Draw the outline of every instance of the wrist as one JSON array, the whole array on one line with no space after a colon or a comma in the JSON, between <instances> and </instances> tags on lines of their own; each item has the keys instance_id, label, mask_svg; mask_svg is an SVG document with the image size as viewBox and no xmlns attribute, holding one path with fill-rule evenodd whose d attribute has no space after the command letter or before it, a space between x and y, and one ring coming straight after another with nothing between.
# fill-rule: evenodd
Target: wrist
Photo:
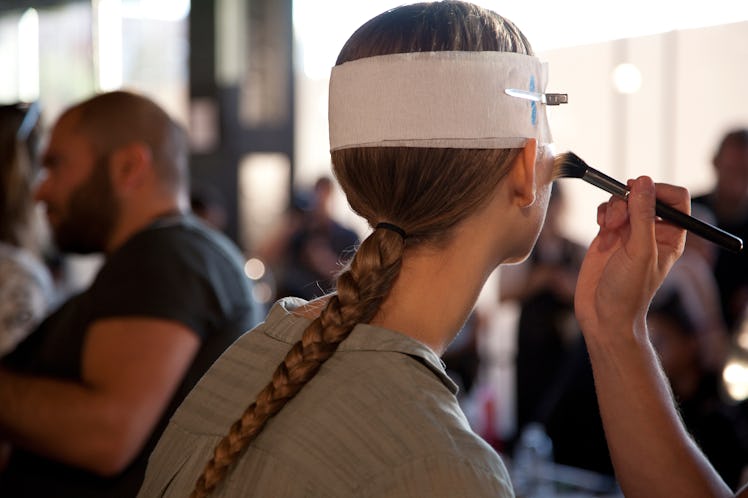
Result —
<instances>
[{"instance_id":1,"label":"wrist","mask_svg":"<svg viewBox=\"0 0 748 498\"><path fill-rule=\"evenodd\" d=\"M580 324L588 349L598 349L602 353L614 355L622 351L651 350L651 345L645 319L643 317L633 320L624 320L618 321L608 320L591 324Z\"/></svg>"}]
</instances>

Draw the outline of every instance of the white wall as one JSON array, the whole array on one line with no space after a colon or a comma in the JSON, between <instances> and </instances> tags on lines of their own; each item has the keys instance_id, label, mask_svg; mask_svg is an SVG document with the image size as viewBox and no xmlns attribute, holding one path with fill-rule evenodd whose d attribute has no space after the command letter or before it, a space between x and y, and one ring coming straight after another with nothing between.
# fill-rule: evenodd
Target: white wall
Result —
<instances>
[{"instance_id":1,"label":"white wall","mask_svg":"<svg viewBox=\"0 0 748 498\"><path fill-rule=\"evenodd\" d=\"M538 55L550 63L550 90L569 93L570 104L551 110L554 138L560 151L571 149L597 168L621 179L647 174L656 180L681 184L689 188L694 195L707 190L714 179L710 161L714 148L725 130L733 126L748 126L748 99L743 98L748 77L748 21L722 26L673 32L663 34L545 52ZM567 224L572 236L586 242L595 234L594 207L607 196L582 182L564 181L571 191ZM622 95L614 91L611 74L615 66L623 61L635 64L642 72L642 87L636 94Z\"/></svg>"}]
</instances>

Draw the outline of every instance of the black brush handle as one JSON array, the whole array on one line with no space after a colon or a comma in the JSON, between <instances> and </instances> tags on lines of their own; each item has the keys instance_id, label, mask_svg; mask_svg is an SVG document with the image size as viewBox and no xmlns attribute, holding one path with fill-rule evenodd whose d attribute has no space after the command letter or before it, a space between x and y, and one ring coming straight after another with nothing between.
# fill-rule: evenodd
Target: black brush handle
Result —
<instances>
[{"instance_id":1,"label":"black brush handle","mask_svg":"<svg viewBox=\"0 0 748 498\"><path fill-rule=\"evenodd\" d=\"M743 241L739 237L684 213L672 207L656 201L656 214L663 219L671 222L681 227L734 253L740 253L743 247Z\"/></svg>"},{"instance_id":2,"label":"black brush handle","mask_svg":"<svg viewBox=\"0 0 748 498\"><path fill-rule=\"evenodd\" d=\"M743 247L743 241L738 237L721 229L697 219L659 201L656 201L655 211L657 216L691 232L724 248L734 253L739 253ZM627 186L597 170L588 166L582 178L584 180L612 194L627 198L629 193Z\"/></svg>"}]
</instances>

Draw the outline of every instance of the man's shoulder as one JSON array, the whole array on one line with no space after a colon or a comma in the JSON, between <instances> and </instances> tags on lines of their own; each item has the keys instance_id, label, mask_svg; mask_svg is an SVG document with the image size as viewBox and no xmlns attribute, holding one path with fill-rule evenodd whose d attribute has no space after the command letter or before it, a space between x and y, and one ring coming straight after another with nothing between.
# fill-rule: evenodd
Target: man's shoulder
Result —
<instances>
[{"instance_id":1,"label":"man's shoulder","mask_svg":"<svg viewBox=\"0 0 748 498\"><path fill-rule=\"evenodd\" d=\"M146 227L133 236L129 242L136 242L142 244L149 244L167 241L174 241L174 243L187 243L191 245L209 247L219 247L233 251L239 250L235 244L224 234L206 225L192 215L184 215L160 220Z\"/></svg>"},{"instance_id":2,"label":"man's shoulder","mask_svg":"<svg viewBox=\"0 0 748 498\"><path fill-rule=\"evenodd\" d=\"M91 288L95 294L121 294L136 293L141 296L165 293L175 296L202 293L213 295L217 292L236 301L247 300L252 287L243 270L243 259L239 250L229 239L189 217L180 217L172 221L156 223L134 235L106 259Z\"/></svg>"},{"instance_id":3,"label":"man's shoulder","mask_svg":"<svg viewBox=\"0 0 748 498\"><path fill-rule=\"evenodd\" d=\"M170 223L155 224L134 235L107 259L88 291L92 304L91 319L132 316L151 317L182 322L203 338L218 326L225 329L246 331L258 321L260 312L252 296L252 283L243 271L243 263L239 252L217 234L186 217Z\"/></svg>"},{"instance_id":4,"label":"man's shoulder","mask_svg":"<svg viewBox=\"0 0 748 498\"><path fill-rule=\"evenodd\" d=\"M133 235L109 260L142 256L146 256L152 260L164 258L168 261L177 262L181 260L199 258L199 260L209 259L228 262L240 269L242 262L242 257L239 248L226 235L207 226L192 216L181 216L171 219L161 220Z\"/></svg>"}]
</instances>

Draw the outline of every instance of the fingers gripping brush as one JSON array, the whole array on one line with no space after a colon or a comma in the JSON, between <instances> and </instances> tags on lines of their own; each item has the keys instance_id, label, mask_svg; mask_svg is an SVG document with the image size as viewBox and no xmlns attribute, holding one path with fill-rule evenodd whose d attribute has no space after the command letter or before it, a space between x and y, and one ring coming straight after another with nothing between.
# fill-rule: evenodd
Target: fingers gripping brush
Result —
<instances>
[{"instance_id":1,"label":"fingers gripping brush","mask_svg":"<svg viewBox=\"0 0 748 498\"><path fill-rule=\"evenodd\" d=\"M591 167L577 155L572 152L566 152L556 157L554 163L554 178L579 178L609 193L626 199L630 193L628 187L620 182ZM662 203L657 200L655 211L657 216L718 245L732 252L737 253L743 249L743 241L738 237Z\"/></svg>"}]
</instances>

